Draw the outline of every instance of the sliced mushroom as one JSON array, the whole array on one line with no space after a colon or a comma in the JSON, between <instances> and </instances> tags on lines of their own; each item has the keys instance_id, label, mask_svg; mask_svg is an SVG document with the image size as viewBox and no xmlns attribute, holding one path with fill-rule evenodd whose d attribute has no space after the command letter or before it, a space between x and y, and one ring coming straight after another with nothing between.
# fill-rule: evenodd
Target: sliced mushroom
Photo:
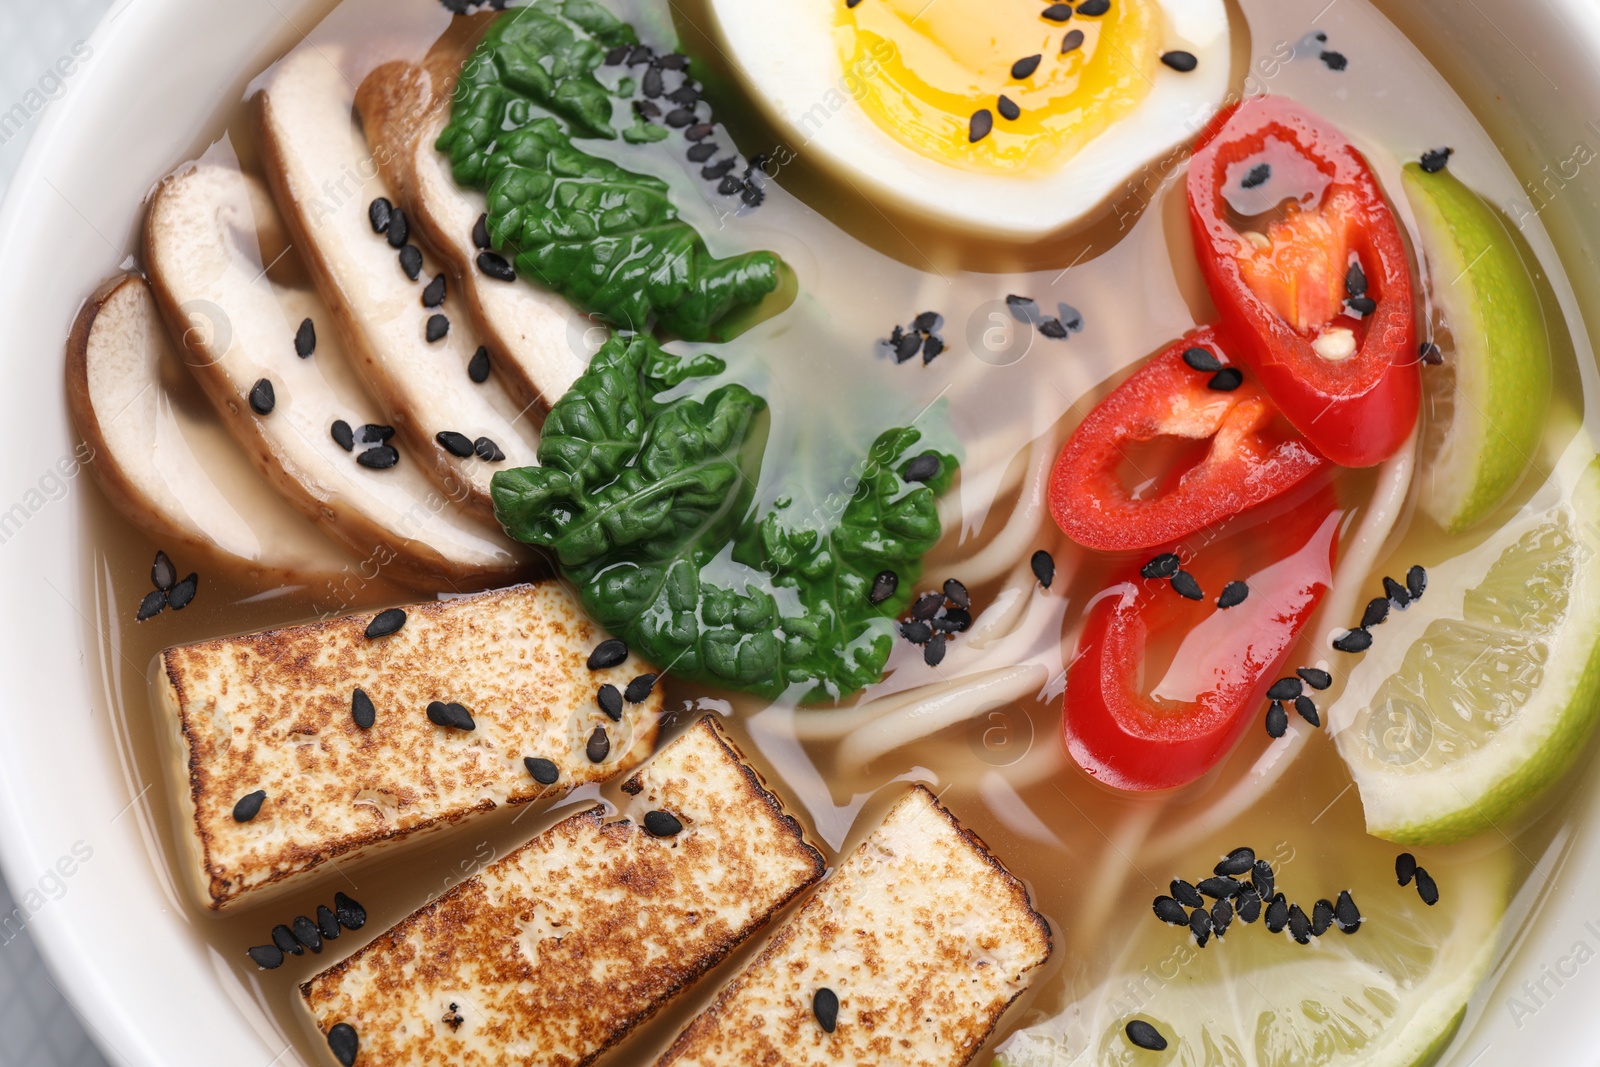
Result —
<instances>
[{"instance_id":1,"label":"sliced mushroom","mask_svg":"<svg viewBox=\"0 0 1600 1067\"><path fill-rule=\"evenodd\" d=\"M383 471L364 467L329 432L337 419L355 426L384 421L356 377L334 331L320 332L315 355L301 359L293 342L298 325L308 316L315 323L329 321L330 313L314 291L281 286L264 267L291 253L263 254L282 246L281 222L262 184L228 167L203 162L161 183L146 218L145 253L152 289L172 337L180 338L193 373L259 472L301 512L317 520L357 555L364 580L378 573L417 586L483 587L515 576L527 560L486 523L465 514L435 488L403 446L398 464ZM263 379L271 384L275 401L269 414L257 414L247 399Z\"/></svg>"},{"instance_id":2,"label":"sliced mushroom","mask_svg":"<svg viewBox=\"0 0 1600 1067\"><path fill-rule=\"evenodd\" d=\"M293 240L333 315L331 324L343 339L357 369L410 452L446 487L464 485L466 503L491 516L490 480L495 471L536 463L537 427L527 405L516 401L494 380L475 385L466 370L478 346L470 320L453 292L438 307L425 308L420 297L439 265L424 252L418 279L409 279L392 244L372 229L368 207L375 198L394 199L375 166L352 114L353 89L338 65L341 55L334 45L294 50L269 72L255 100L255 124L268 181ZM435 439L442 431L461 434L471 441L487 436L505 455L499 463L453 454ZM430 342L427 323L438 314L449 320L449 333Z\"/></svg>"},{"instance_id":3,"label":"sliced mushroom","mask_svg":"<svg viewBox=\"0 0 1600 1067\"><path fill-rule=\"evenodd\" d=\"M177 548L237 566L253 578L308 585L340 574L356 562L263 481L203 395L171 343L145 279L126 273L107 282L84 305L70 335L67 354L67 396L74 424L96 454L92 469L113 506L170 549Z\"/></svg>"},{"instance_id":4,"label":"sliced mushroom","mask_svg":"<svg viewBox=\"0 0 1600 1067\"><path fill-rule=\"evenodd\" d=\"M578 378L608 331L570 306L564 299L524 278L510 283L489 278L476 265L481 250L474 244L473 229L486 208L483 193L458 186L450 173L448 159L434 146L448 119L455 74L468 57L468 45L451 46L449 36L439 42L422 67L398 60L378 67L362 83L354 99L375 158L409 219L449 263L478 333L492 354L496 372L514 394L547 410Z\"/></svg>"}]
</instances>

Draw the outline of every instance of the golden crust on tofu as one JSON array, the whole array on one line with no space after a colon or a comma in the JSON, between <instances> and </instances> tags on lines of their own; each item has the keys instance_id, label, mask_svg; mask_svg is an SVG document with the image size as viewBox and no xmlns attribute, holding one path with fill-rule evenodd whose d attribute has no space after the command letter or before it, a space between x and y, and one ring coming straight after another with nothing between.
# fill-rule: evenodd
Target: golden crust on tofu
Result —
<instances>
[{"instance_id":1,"label":"golden crust on tofu","mask_svg":"<svg viewBox=\"0 0 1600 1067\"><path fill-rule=\"evenodd\" d=\"M704 1012L683 1031L656 1066L730 1067L751 1064L791 1067L832 1067L839 1064L894 1064L903 1067L960 1067L978 1052L1011 1002L1023 991L1052 948L1048 925L1032 907L1024 886L923 787L917 786L895 805L880 827L845 861ZM817 1021L812 998L825 986L838 997L837 1030L828 1034Z\"/></svg>"},{"instance_id":2,"label":"golden crust on tofu","mask_svg":"<svg viewBox=\"0 0 1600 1067\"><path fill-rule=\"evenodd\" d=\"M573 595L559 583L547 582L406 607L406 624L390 637L365 637L372 613L172 648L162 653L162 700L177 736L176 766L198 893L214 909L293 880L335 857L349 857L497 806L562 795L579 785L606 780L637 765L653 747L662 700L659 686L640 704L625 704L620 723L609 720L596 700L604 682L624 690L631 679L657 670L633 657L613 669L589 671L587 656L606 635L588 619ZM471 732L434 724L426 712L432 701L463 704L476 724ZM260 789L267 794L258 815L243 824L233 817L237 800ZM351 707L357 687L371 699L376 719L369 730L358 726ZM536 781L523 761L531 757L553 761L560 777L548 787ZM606 729L610 754L596 764L586 750L597 726Z\"/></svg>"},{"instance_id":3,"label":"golden crust on tofu","mask_svg":"<svg viewBox=\"0 0 1600 1067\"><path fill-rule=\"evenodd\" d=\"M417 1067L437 1065L576 1067L589 1063L714 965L825 871L823 858L711 717L705 717L651 759L623 788L633 798L623 819L608 820L600 805L570 817L418 911L348 959L307 981L300 989L321 1031L345 1023L357 1029L362 1067ZM642 824L651 811L670 812L684 827L674 836L655 837Z\"/></svg>"}]
</instances>

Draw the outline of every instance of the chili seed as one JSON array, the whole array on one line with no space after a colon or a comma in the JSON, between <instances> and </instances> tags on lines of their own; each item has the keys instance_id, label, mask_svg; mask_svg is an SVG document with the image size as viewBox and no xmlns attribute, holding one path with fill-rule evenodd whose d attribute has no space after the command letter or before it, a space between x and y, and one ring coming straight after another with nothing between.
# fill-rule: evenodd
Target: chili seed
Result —
<instances>
[{"instance_id":1,"label":"chili seed","mask_svg":"<svg viewBox=\"0 0 1600 1067\"><path fill-rule=\"evenodd\" d=\"M437 275L425 288L421 297L422 306L426 308L432 308L440 306L446 297L446 279L443 273Z\"/></svg>"},{"instance_id":2,"label":"chili seed","mask_svg":"<svg viewBox=\"0 0 1600 1067\"><path fill-rule=\"evenodd\" d=\"M1262 906L1262 902L1260 897L1253 888L1247 887L1238 897L1236 908L1238 917L1247 924L1253 923L1259 918Z\"/></svg>"},{"instance_id":3,"label":"chili seed","mask_svg":"<svg viewBox=\"0 0 1600 1067\"><path fill-rule=\"evenodd\" d=\"M1195 938L1198 947L1203 948L1209 939L1212 929L1210 914L1203 908L1198 908L1191 913L1189 923L1190 929Z\"/></svg>"},{"instance_id":4,"label":"chili seed","mask_svg":"<svg viewBox=\"0 0 1600 1067\"><path fill-rule=\"evenodd\" d=\"M469 732L475 730L475 722L469 711L461 704L452 702L448 703L436 700L429 703L426 710L429 720L439 726Z\"/></svg>"},{"instance_id":5,"label":"chili seed","mask_svg":"<svg viewBox=\"0 0 1600 1067\"><path fill-rule=\"evenodd\" d=\"M354 433L349 423L344 420L335 420L330 429L331 438L346 452L354 451Z\"/></svg>"},{"instance_id":6,"label":"chili seed","mask_svg":"<svg viewBox=\"0 0 1600 1067\"><path fill-rule=\"evenodd\" d=\"M1210 915L1213 931L1218 938L1223 937L1234 916L1234 910L1228 899L1219 899L1213 905L1210 911Z\"/></svg>"},{"instance_id":7,"label":"chili seed","mask_svg":"<svg viewBox=\"0 0 1600 1067\"><path fill-rule=\"evenodd\" d=\"M1253 189L1262 185L1270 179L1271 173L1270 165L1262 163L1253 166L1240 183L1241 187L1245 189Z\"/></svg>"},{"instance_id":8,"label":"chili seed","mask_svg":"<svg viewBox=\"0 0 1600 1067\"><path fill-rule=\"evenodd\" d=\"M610 638L597 645L587 658L587 666L590 671L606 669L617 666L624 662L629 654L628 646L620 639Z\"/></svg>"},{"instance_id":9,"label":"chili seed","mask_svg":"<svg viewBox=\"0 0 1600 1067\"><path fill-rule=\"evenodd\" d=\"M192 601L197 592L198 582L198 573L193 573L176 583L167 594L167 601L172 610L179 611L187 607Z\"/></svg>"},{"instance_id":10,"label":"chili seed","mask_svg":"<svg viewBox=\"0 0 1600 1067\"><path fill-rule=\"evenodd\" d=\"M256 414L263 416L270 414L275 408L275 391L270 379L262 378L255 383L248 394L248 401L251 408Z\"/></svg>"},{"instance_id":11,"label":"chili seed","mask_svg":"<svg viewBox=\"0 0 1600 1067\"><path fill-rule=\"evenodd\" d=\"M1334 906L1334 918L1340 930L1346 934L1352 934L1358 929L1362 920L1362 916L1348 889L1340 891Z\"/></svg>"},{"instance_id":12,"label":"chili seed","mask_svg":"<svg viewBox=\"0 0 1600 1067\"><path fill-rule=\"evenodd\" d=\"M368 468L381 470L392 468L398 463L399 455L396 449L386 444L357 453L356 460L358 464Z\"/></svg>"},{"instance_id":13,"label":"chili seed","mask_svg":"<svg viewBox=\"0 0 1600 1067\"><path fill-rule=\"evenodd\" d=\"M505 457L504 453L492 439L484 436L476 439L473 443L473 449L480 460L491 463L504 461Z\"/></svg>"},{"instance_id":14,"label":"chili seed","mask_svg":"<svg viewBox=\"0 0 1600 1067\"><path fill-rule=\"evenodd\" d=\"M1422 170L1427 173L1436 173L1442 170L1447 166L1449 158L1453 153L1453 149L1449 147L1441 147L1424 152L1420 159L1420 165Z\"/></svg>"},{"instance_id":15,"label":"chili seed","mask_svg":"<svg viewBox=\"0 0 1600 1067\"><path fill-rule=\"evenodd\" d=\"M909 483L923 483L938 476L942 469L942 461L936 453L929 452L922 454L910 461L902 476L903 480Z\"/></svg>"},{"instance_id":16,"label":"chili seed","mask_svg":"<svg viewBox=\"0 0 1600 1067\"><path fill-rule=\"evenodd\" d=\"M988 109L979 109L973 113L969 121L969 128L968 135L970 143L975 143L982 140L991 132L993 124L993 115Z\"/></svg>"},{"instance_id":17,"label":"chili seed","mask_svg":"<svg viewBox=\"0 0 1600 1067\"><path fill-rule=\"evenodd\" d=\"M1059 319L1052 317L1047 317L1040 320L1037 327L1040 334L1051 339L1066 339L1069 333L1068 329Z\"/></svg>"},{"instance_id":18,"label":"chili seed","mask_svg":"<svg viewBox=\"0 0 1600 1067\"><path fill-rule=\"evenodd\" d=\"M476 264L480 272L493 279L506 282L516 281L516 274L511 264L500 254L490 251L482 251L477 257Z\"/></svg>"},{"instance_id":19,"label":"chili seed","mask_svg":"<svg viewBox=\"0 0 1600 1067\"><path fill-rule=\"evenodd\" d=\"M1378 597L1370 600L1363 612L1361 627L1366 628L1380 624L1386 620L1390 609L1390 600L1386 597Z\"/></svg>"},{"instance_id":20,"label":"chili seed","mask_svg":"<svg viewBox=\"0 0 1600 1067\"><path fill-rule=\"evenodd\" d=\"M1348 631L1333 642L1333 647L1341 652L1356 653L1364 651L1369 648L1372 642L1371 632L1363 628L1357 628Z\"/></svg>"},{"instance_id":21,"label":"chili seed","mask_svg":"<svg viewBox=\"0 0 1600 1067\"><path fill-rule=\"evenodd\" d=\"M643 821L644 828L654 837L668 837L675 836L683 831L683 825L679 819L670 813L659 810L652 810L645 815Z\"/></svg>"},{"instance_id":22,"label":"chili seed","mask_svg":"<svg viewBox=\"0 0 1600 1067\"><path fill-rule=\"evenodd\" d=\"M388 230L391 220L393 206L387 198L379 197L371 202L369 206L369 221L374 233L381 234Z\"/></svg>"},{"instance_id":23,"label":"chili seed","mask_svg":"<svg viewBox=\"0 0 1600 1067\"><path fill-rule=\"evenodd\" d=\"M233 808L232 815L235 822L240 823L248 823L255 819L259 813L267 796L264 790L258 789L239 798Z\"/></svg>"},{"instance_id":24,"label":"chili seed","mask_svg":"<svg viewBox=\"0 0 1600 1067\"><path fill-rule=\"evenodd\" d=\"M378 638L391 635L399 631L404 625L407 620L407 614L405 610L400 608L390 608L380 612L369 622L364 632L366 638Z\"/></svg>"},{"instance_id":25,"label":"chili seed","mask_svg":"<svg viewBox=\"0 0 1600 1067\"><path fill-rule=\"evenodd\" d=\"M1278 701L1289 701L1300 695L1303 688L1303 682L1297 677L1287 677L1276 680L1268 690L1266 695L1269 700Z\"/></svg>"},{"instance_id":26,"label":"chili seed","mask_svg":"<svg viewBox=\"0 0 1600 1067\"><path fill-rule=\"evenodd\" d=\"M963 583L956 579L947 579L943 586L945 597L959 608L964 609L970 609L970 595Z\"/></svg>"},{"instance_id":27,"label":"chili seed","mask_svg":"<svg viewBox=\"0 0 1600 1067\"><path fill-rule=\"evenodd\" d=\"M1331 686L1332 680L1330 673L1317 668L1303 667L1297 669L1296 673L1306 684L1315 690L1322 691L1327 689Z\"/></svg>"},{"instance_id":28,"label":"chili seed","mask_svg":"<svg viewBox=\"0 0 1600 1067\"><path fill-rule=\"evenodd\" d=\"M656 674L642 674L630 681L624 692L625 699L631 704L640 704L649 698L657 678Z\"/></svg>"},{"instance_id":29,"label":"chili seed","mask_svg":"<svg viewBox=\"0 0 1600 1067\"><path fill-rule=\"evenodd\" d=\"M275 947L282 953L286 955L290 954L298 956L304 955L304 948L300 943L289 926L285 924L280 924L272 928L271 935Z\"/></svg>"},{"instance_id":30,"label":"chili seed","mask_svg":"<svg viewBox=\"0 0 1600 1067\"><path fill-rule=\"evenodd\" d=\"M1265 925L1267 930L1272 933L1280 933L1289 922L1289 906L1281 899L1275 898L1266 906L1265 915Z\"/></svg>"},{"instance_id":31,"label":"chili seed","mask_svg":"<svg viewBox=\"0 0 1600 1067\"><path fill-rule=\"evenodd\" d=\"M1204 879L1195 886L1202 894L1218 899L1230 898L1242 890L1242 884L1231 878L1219 876Z\"/></svg>"},{"instance_id":32,"label":"chili seed","mask_svg":"<svg viewBox=\"0 0 1600 1067\"><path fill-rule=\"evenodd\" d=\"M924 645L932 638L933 632L931 627L927 622L919 621L912 621L902 625L900 629L901 636L910 643L917 645Z\"/></svg>"},{"instance_id":33,"label":"chili seed","mask_svg":"<svg viewBox=\"0 0 1600 1067\"><path fill-rule=\"evenodd\" d=\"M924 647L923 656L926 665L930 667L937 667L942 661L945 655L947 639L944 634L934 634Z\"/></svg>"},{"instance_id":34,"label":"chili seed","mask_svg":"<svg viewBox=\"0 0 1600 1067\"><path fill-rule=\"evenodd\" d=\"M1186 571L1180 569L1172 577L1172 587L1182 597L1192 600L1202 600L1204 595L1197 581Z\"/></svg>"},{"instance_id":35,"label":"chili seed","mask_svg":"<svg viewBox=\"0 0 1600 1067\"><path fill-rule=\"evenodd\" d=\"M247 948L247 956L263 970L271 970L281 966L285 959L285 954L274 945L265 945Z\"/></svg>"},{"instance_id":36,"label":"chili seed","mask_svg":"<svg viewBox=\"0 0 1600 1067\"><path fill-rule=\"evenodd\" d=\"M1273 898L1275 885L1275 877L1272 867L1266 860L1258 858L1252 867L1251 878L1252 885L1259 897L1264 901Z\"/></svg>"},{"instance_id":37,"label":"chili seed","mask_svg":"<svg viewBox=\"0 0 1600 1067\"><path fill-rule=\"evenodd\" d=\"M1197 346L1186 348L1182 355L1183 360L1191 369L1205 373L1214 373L1221 370L1224 366L1219 358L1208 349Z\"/></svg>"},{"instance_id":38,"label":"chili seed","mask_svg":"<svg viewBox=\"0 0 1600 1067\"><path fill-rule=\"evenodd\" d=\"M1047 20L1060 23L1068 21L1072 17L1073 11L1069 4L1061 3L1048 5L1041 13L1041 17Z\"/></svg>"},{"instance_id":39,"label":"chili seed","mask_svg":"<svg viewBox=\"0 0 1600 1067\"><path fill-rule=\"evenodd\" d=\"M821 987L813 995L812 1004L813 1013L820 1027L827 1033L833 1033L836 1027L839 1008L838 996L828 987Z\"/></svg>"},{"instance_id":40,"label":"chili seed","mask_svg":"<svg viewBox=\"0 0 1600 1067\"><path fill-rule=\"evenodd\" d=\"M1274 702L1270 706L1265 719L1266 731L1273 739L1281 738L1285 734L1288 724L1287 714L1282 704Z\"/></svg>"},{"instance_id":41,"label":"chili seed","mask_svg":"<svg viewBox=\"0 0 1600 1067\"><path fill-rule=\"evenodd\" d=\"M1217 600L1217 606L1221 609L1229 609L1247 600L1249 589L1245 582L1235 580L1226 584Z\"/></svg>"},{"instance_id":42,"label":"chili seed","mask_svg":"<svg viewBox=\"0 0 1600 1067\"><path fill-rule=\"evenodd\" d=\"M1250 871L1255 861L1255 855L1253 849L1246 847L1241 847L1233 850L1214 866L1214 874L1220 876L1242 875Z\"/></svg>"},{"instance_id":43,"label":"chili seed","mask_svg":"<svg viewBox=\"0 0 1600 1067\"><path fill-rule=\"evenodd\" d=\"M353 689L351 705L352 717L356 725L363 730L370 729L375 723L375 707L369 695L360 687Z\"/></svg>"},{"instance_id":44,"label":"chili seed","mask_svg":"<svg viewBox=\"0 0 1600 1067\"><path fill-rule=\"evenodd\" d=\"M388 242L392 248L399 250L407 245L409 234L409 226L408 221L403 211L397 208L392 208L389 223L385 230Z\"/></svg>"},{"instance_id":45,"label":"chili seed","mask_svg":"<svg viewBox=\"0 0 1600 1067\"><path fill-rule=\"evenodd\" d=\"M603 726L596 726L586 744L586 754L591 763L602 763L609 756L611 747L610 740Z\"/></svg>"},{"instance_id":46,"label":"chili seed","mask_svg":"<svg viewBox=\"0 0 1600 1067\"><path fill-rule=\"evenodd\" d=\"M1337 72L1345 70L1348 64L1347 56L1339 52L1330 50L1321 52L1319 57L1328 69Z\"/></svg>"},{"instance_id":47,"label":"chili seed","mask_svg":"<svg viewBox=\"0 0 1600 1067\"><path fill-rule=\"evenodd\" d=\"M1169 886L1169 890L1173 898L1186 907L1195 908L1203 906L1204 901L1198 889L1187 881L1180 879L1174 879Z\"/></svg>"},{"instance_id":48,"label":"chili seed","mask_svg":"<svg viewBox=\"0 0 1600 1067\"><path fill-rule=\"evenodd\" d=\"M1125 1033L1131 1043L1139 1048L1152 1051L1164 1051L1169 1044L1164 1036L1152 1025L1144 1020L1135 1019L1129 1021L1125 1027Z\"/></svg>"},{"instance_id":49,"label":"chili seed","mask_svg":"<svg viewBox=\"0 0 1600 1067\"><path fill-rule=\"evenodd\" d=\"M597 694L597 702L602 711L613 721L620 721L623 713L623 700L621 691L613 684L607 683L600 687Z\"/></svg>"},{"instance_id":50,"label":"chili seed","mask_svg":"<svg viewBox=\"0 0 1600 1067\"><path fill-rule=\"evenodd\" d=\"M1191 72L1197 68L1198 60L1192 53L1181 50L1174 50L1163 53L1160 58L1161 62L1169 68L1181 73Z\"/></svg>"},{"instance_id":51,"label":"chili seed","mask_svg":"<svg viewBox=\"0 0 1600 1067\"><path fill-rule=\"evenodd\" d=\"M302 321L296 332L294 343L296 355L303 359L313 355L316 347L316 336L314 323L312 319L308 317Z\"/></svg>"},{"instance_id":52,"label":"chili seed","mask_svg":"<svg viewBox=\"0 0 1600 1067\"><path fill-rule=\"evenodd\" d=\"M158 614L168 606L168 594L157 588L144 596L136 613L136 622L143 622Z\"/></svg>"},{"instance_id":53,"label":"chili seed","mask_svg":"<svg viewBox=\"0 0 1600 1067\"><path fill-rule=\"evenodd\" d=\"M427 319L425 327L425 338L430 343L435 343L442 339L448 334L450 326L448 318L444 314L435 313Z\"/></svg>"},{"instance_id":54,"label":"chili seed","mask_svg":"<svg viewBox=\"0 0 1600 1067\"><path fill-rule=\"evenodd\" d=\"M559 769L555 763L549 759L538 757L528 757L523 760L525 766L534 780L540 785L547 786L555 784L559 777Z\"/></svg>"},{"instance_id":55,"label":"chili seed","mask_svg":"<svg viewBox=\"0 0 1600 1067\"><path fill-rule=\"evenodd\" d=\"M1333 903L1325 899L1319 899L1314 905L1310 920L1310 931L1313 936L1321 937L1333 924L1335 916Z\"/></svg>"},{"instance_id":56,"label":"chili seed","mask_svg":"<svg viewBox=\"0 0 1600 1067\"><path fill-rule=\"evenodd\" d=\"M1087 17L1098 17L1107 13L1110 8L1110 0L1084 0L1078 5L1077 14Z\"/></svg>"},{"instance_id":57,"label":"chili seed","mask_svg":"<svg viewBox=\"0 0 1600 1067\"><path fill-rule=\"evenodd\" d=\"M359 1035L353 1027L346 1023L338 1023L329 1030L327 1036L328 1047L338 1062L344 1067L353 1067L359 1051Z\"/></svg>"},{"instance_id":58,"label":"chili seed","mask_svg":"<svg viewBox=\"0 0 1600 1067\"><path fill-rule=\"evenodd\" d=\"M869 603L876 605L880 604L892 597L897 591L899 579L897 573L888 569L877 574L874 579L868 597Z\"/></svg>"},{"instance_id":59,"label":"chili seed","mask_svg":"<svg viewBox=\"0 0 1600 1067\"><path fill-rule=\"evenodd\" d=\"M334 911L325 904L319 904L316 909L316 922L319 934L324 941L336 940L342 931Z\"/></svg>"},{"instance_id":60,"label":"chili seed","mask_svg":"<svg viewBox=\"0 0 1600 1067\"><path fill-rule=\"evenodd\" d=\"M1289 906L1288 913L1288 924L1291 935L1296 942L1303 945L1309 943L1312 926L1311 920L1297 903Z\"/></svg>"},{"instance_id":61,"label":"chili seed","mask_svg":"<svg viewBox=\"0 0 1600 1067\"><path fill-rule=\"evenodd\" d=\"M1302 695L1295 698L1293 702L1296 712L1309 724L1314 727L1320 727L1321 723L1317 707L1314 702L1309 696Z\"/></svg>"},{"instance_id":62,"label":"chili seed","mask_svg":"<svg viewBox=\"0 0 1600 1067\"><path fill-rule=\"evenodd\" d=\"M490 249L492 245L487 225L487 213L482 213L475 222L472 229L472 238L475 249Z\"/></svg>"},{"instance_id":63,"label":"chili seed","mask_svg":"<svg viewBox=\"0 0 1600 1067\"><path fill-rule=\"evenodd\" d=\"M322 938L316 925L309 917L302 915L296 917L293 921L292 930L297 940L314 953L320 953L322 949Z\"/></svg>"},{"instance_id":64,"label":"chili seed","mask_svg":"<svg viewBox=\"0 0 1600 1067\"><path fill-rule=\"evenodd\" d=\"M416 246L407 244L399 252L398 261L403 271L409 280L414 281L418 280L423 264L421 252Z\"/></svg>"},{"instance_id":65,"label":"chili seed","mask_svg":"<svg viewBox=\"0 0 1600 1067\"><path fill-rule=\"evenodd\" d=\"M996 109L1003 119L1010 121L1014 121L1020 117L1021 113L1020 107L1006 95L1002 94L997 97Z\"/></svg>"},{"instance_id":66,"label":"chili seed","mask_svg":"<svg viewBox=\"0 0 1600 1067\"><path fill-rule=\"evenodd\" d=\"M1188 919L1188 914L1185 908L1172 897L1163 895L1155 898L1153 902L1153 910L1155 915L1164 922L1173 925L1187 925Z\"/></svg>"},{"instance_id":67,"label":"chili seed","mask_svg":"<svg viewBox=\"0 0 1600 1067\"><path fill-rule=\"evenodd\" d=\"M486 346L480 346L468 362L467 372L470 380L476 384L482 384L488 379L490 372L490 358Z\"/></svg>"},{"instance_id":68,"label":"chili seed","mask_svg":"<svg viewBox=\"0 0 1600 1067\"><path fill-rule=\"evenodd\" d=\"M367 913L363 906L342 892L336 892L334 900L334 910L339 923L343 928L352 932L361 929L367 921Z\"/></svg>"},{"instance_id":69,"label":"chili seed","mask_svg":"<svg viewBox=\"0 0 1600 1067\"><path fill-rule=\"evenodd\" d=\"M1435 906L1439 900L1439 892L1436 882L1428 872L1422 867L1418 866L1415 872L1415 882L1420 897L1427 906Z\"/></svg>"},{"instance_id":70,"label":"chili seed","mask_svg":"<svg viewBox=\"0 0 1600 1067\"><path fill-rule=\"evenodd\" d=\"M1061 54L1068 54L1081 47L1085 39L1085 35L1081 29L1073 29L1064 35L1060 50Z\"/></svg>"},{"instance_id":71,"label":"chili seed","mask_svg":"<svg viewBox=\"0 0 1600 1067\"><path fill-rule=\"evenodd\" d=\"M1169 552L1155 556L1142 567L1140 572L1143 577L1150 579L1167 579L1176 574L1180 566L1181 562L1177 555Z\"/></svg>"},{"instance_id":72,"label":"chili seed","mask_svg":"<svg viewBox=\"0 0 1600 1067\"><path fill-rule=\"evenodd\" d=\"M1055 563L1050 553L1042 549L1037 551L1031 556L1030 563L1032 572L1041 586L1047 590L1051 587L1056 573Z\"/></svg>"},{"instance_id":73,"label":"chili seed","mask_svg":"<svg viewBox=\"0 0 1600 1067\"><path fill-rule=\"evenodd\" d=\"M1412 600L1419 600L1423 595L1427 586L1427 572L1421 565L1413 565L1407 572L1405 580L1407 592Z\"/></svg>"},{"instance_id":74,"label":"chili seed","mask_svg":"<svg viewBox=\"0 0 1600 1067\"><path fill-rule=\"evenodd\" d=\"M1242 384L1243 374L1237 367L1225 367L1214 375L1207 383L1207 388L1216 391L1234 391Z\"/></svg>"},{"instance_id":75,"label":"chili seed","mask_svg":"<svg viewBox=\"0 0 1600 1067\"><path fill-rule=\"evenodd\" d=\"M459 458L465 458L473 455L473 441L462 433L446 430L435 434L435 441L450 454Z\"/></svg>"}]
</instances>

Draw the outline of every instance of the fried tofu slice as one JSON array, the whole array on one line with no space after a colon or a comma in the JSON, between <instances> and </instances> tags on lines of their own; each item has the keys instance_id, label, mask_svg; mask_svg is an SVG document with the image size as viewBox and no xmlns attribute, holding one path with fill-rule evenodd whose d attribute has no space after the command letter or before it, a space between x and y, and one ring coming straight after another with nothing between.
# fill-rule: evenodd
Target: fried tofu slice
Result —
<instances>
[{"instance_id":1,"label":"fried tofu slice","mask_svg":"<svg viewBox=\"0 0 1600 1067\"><path fill-rule=\"evenodd\" d=\"M620 690L658 669L632 657L615 667L590 671L587 657L607 636L587 618L572 592L553 581L406 607L404 625L388 636L366 637L372 613L171 648L161 654L158 687L173 739L182 836L192 846L188 870L200 899L215 910L292 885L330 860L358 858L410 836L504 806L560 796L580 785L603 781L635 767L653 748L663 697L657 685L637 703L622 702L619 722L611 719L596 697L607 682ZM432 702L464 708L472 726L439 724L457 713Z\"/></svg>"},{"instance_id":2,"label":"fried tofu slice","mask_svg":"<svg viewBox=\"0 0 1600 1067\"><path fill-rule=\"evenodd\" d=\"M1023 885L926 790L916 785L897 803L882 823L773 937L756 957L678 1037L655 1067L730 1067L752 1064L786 1067L891 1064L901 1067L959 1067L974 1058L1011 1002L1022 993L1052 950L1048 924L1033 908ZM826 988L837 1000L836 1026L831 1033L818 1021L817 994Z\"/></svg>"},{"instance_id":3,"label":"fried tofu slice","mask_svg":"<svg viewBox=\"0 0 1600 1067\"><path fill-rule=\"evenodd\" d=\"M349 958L303 984L302 994L320 1030L349 1026L356 1031L362 1067L470 1064L474 1067L575 1067L589 1063L712 967L825 871L823 857L709 715L663 749L622 787L632 798L622 819L609 818L601 805L573 815L420 910Z\"/></svg>"}]
</instances>

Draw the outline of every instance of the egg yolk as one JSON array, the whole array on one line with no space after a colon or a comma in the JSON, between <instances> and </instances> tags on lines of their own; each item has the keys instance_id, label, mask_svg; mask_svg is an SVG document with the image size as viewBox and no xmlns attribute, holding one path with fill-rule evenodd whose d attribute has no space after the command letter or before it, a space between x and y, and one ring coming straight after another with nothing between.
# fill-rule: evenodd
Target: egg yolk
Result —
<instances>
[{"instance_id":1,"label":"egg yolk","mask_svg":"<svg viewBox=\"0 0 1600 1067\"><path fill-rule=\"evenodd\" d=\"M1010 172L1054 169L1133 108L1149 93L1159 53L1160 5L1153 0L1113 0L1104 14L1054 21L1068 6L1021 0L859 0L854 6L835 0L840 11L835 32L851 92L875 122L897 140L928 157L974 170ZM986 109L993 129L976 141L971 139L973 116Z\"/></svg>"}]
</instances>

